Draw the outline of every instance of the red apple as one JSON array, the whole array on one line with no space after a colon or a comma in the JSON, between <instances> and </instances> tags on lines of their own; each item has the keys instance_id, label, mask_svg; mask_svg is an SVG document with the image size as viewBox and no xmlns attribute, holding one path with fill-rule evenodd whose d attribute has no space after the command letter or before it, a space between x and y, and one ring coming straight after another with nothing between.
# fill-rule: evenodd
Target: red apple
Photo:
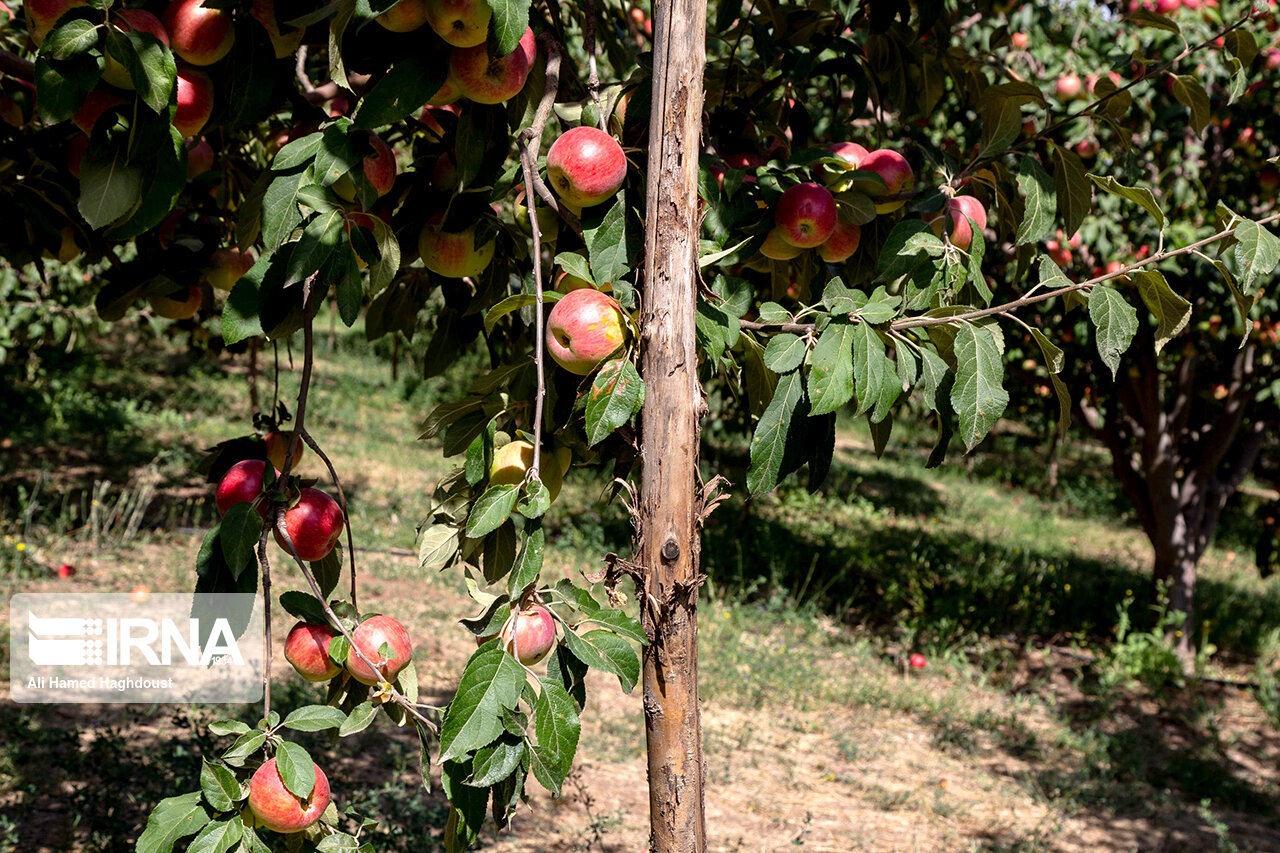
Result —
<instances>
[{"instance_id":1,"label":"red apple","mask_svg":"<svg viewBox=\"0 0 1280 853\"><path fill-rule=\"evenodd\" d=\"M450 73L446 78L444 82L434 95L427 101L427 106L443 106L452 104L462 97L462 91ZM425 123L429 123L426 109L419 119ZM444 136L443 128L436 124L439 128L438 135Z\"/></svg>"},{"instance_id":2,"label":"red apple","mask_svg":"<svg viewBox=\"0 0 1280 853\"><path fill-rule=\"evenodd\" d=\"M775 224L781 238L795 247L808 248L819 246L829 238L837 223L837 206L830 191L818 184L809 182L790 187L782 195L775 207Z\"/></svg>"},{"instance_id":3,"label":"red apple","mask_svg":"<svg viewBox=\"0 0 1280 853\"><path fill-rule=\"evenodd\" d=\"M919 653L913 653L909 659L909 666L913 669L924 669L927 665L926 657Z\"/></svg>"},{"instance_id":4,"label":"red apple","mask_svg":"<svg viewBox=\"0 0 1280 853\"><path fill-rule=\"evenodd\" d=\"M241 251L237 247L215 250L211 258L211 266L206 270L205 278L215 290L230 291L239 280L251 269L255 262L253 255L250 251ZM276 468L283 467L277 463Z\"/></svg>"},{"instance_id":5,"label":"red apple","mask_svg":"<svg viewBox=\"0 0 1280 853\"><path fill-rule=\"evenodd\" d=\"M169 45L169 37L162 22L153 14L141 9L121 9L113 14L109 23L121 32L133 31L152 35L165 45ZM102 79L109 84L120 88L132 90L134 85L127 68L107 53L102 73Z\"/></svg>"},{"instance_id":6,"label":"red apple","mask_svg":"<svg viewBox=\"0 0 1280 853\"><path fill-rule=\"evenodd\" d=\"M72 117L72 122L87 135L91 135L93 128L104 113L114 107L125 103L124 99L115 93L100 89L90 91L82 105Z\"/></svg>"},{"instance_id":7,"label":"red apple","mask_svg":"<svg viewBox=\"0 0 1280 853\"><path fill-rule=\"evenodd\" d=\"M367 135L373 152L363 159L363 173L379 197L386 195L393 187L397 173L397 165L394 151L385 141L372 132ZM344 174L333 185L334 192L348 202L354 201L356 196L356 188L350 177Z\"/></svg>"},{"instance_id":8,"label":"red apple","mask_svg":"<svg viewBox=\"0 0 1280 853\"><path fill-rule=\"evenodd\" d=\"M232 17L227 10L205 5L206 0L172 0L165 10L163 18L164 25L169 34L173 51L184 60L194 65L205 66L217 62L228 54L235 40Z\"/></svg>"},{"instance_id":9,"label":"red apple","mask_svg":"<svg viewBox=\"0 0 1280 853\"><path fill-rule=\"evenodd\" d=\"M869 152L858 165L859 170L874 172L884 180L884 188L872 181L857 181L852 187L874 198L908 192L914 188L914 173L906 159L899 153L886 149L878 149ZM898 209L904 204L903 200L876 203L876 213L884 214Z\"/></svg>"},{"instance_id":10,"label":"red apple","mask_svg":"<svg viewBox=\"0 0 1280 853\"><path fill-rule=\"evenodd\" d=\"M492 12L486 0L424 0L426 20L435 32L445 41L454 47L471 48L485 43Z\"/></svg>"},{"instance_id":11,"label":"red apple","mask_svg":"<svg viewBox=\"0 0 1280 853\"><path fill-rule=\"evenodd\" d=\"M450 74L465 97L482 104L497 104L507 100L522 90L531 66L530 58L533 50L533 34L529 28L516 49L504 57L491 57L488 52L487 45L483 43L469 48L457 48L452 51L450 59Z\"/></svg>"},{"instance_id":12,"label":"red apple","mask_svg":"<svg viewBox=\"0 0 1280 853\"><path fill-rule=\"evenodd\" d=\"M577 375L588 375L606 358L617 350L626 340L624 319L620 306L612 297L593 289L580 289L568 293L555 304L547 318L546 344L549 355L563 368Z\"/></svg>"},{"instance_id":13,"label":"red apple","mask_svg":"<svg viewBox=\"0 0 1280 853\"><path fill-rule=\"evenodd\" d=\"M492 239L479 247L475 247L475 225L461 232L446 232L441 229L443 218L440 213L430 218L420 234L419 251L425 265L429 270L445 277L460 278L478 275L488 266L494 256L495 244Z\"/></svg>"},{"instance_id":14,"label":"red apple","mask_svg":"<svg viewBox=\"0 0 1280 853\"><path fill-rule=\"evenodd\" d=\"M546 161L549 181L559 196L574 206L583 207L596 205L615 196L626 177L627 161L621 147L613 137L601 130L588 126L579 126L569 130L555 140L548 151Z\"/></svg>"},{"instance_id":15,"label":"red apple","mask_svg":"<svg viewBox=\"0 0 1280 853\"><path fill-rule=\"evenodd\" d=\"M531 666L539 662L547 656L556 643L556 626L554 618L546 607L535 604L520 611L515 620L505 626L501 634L503 647L514 655L524 665ZM491 638L480 638L481 644Z\"/></svg>"},{"instance_id":16,"label":"red apple","mask_svg":"<svg viewBox=\"0 0 1280 853\"><path fill-rule=\"evenodd\" d=\"M828 148L835 156L849 164L849 168L857 169L863 158L867 156L869 152L865 147L853 142L832 143Z\"/></svg>"},{"instance_id":17,"label":"red apple","mask_svg":"<svg viewBox=\"0 0 1280 853\"><path fill-rule=\"evenodd\" d=\"M1121 272L1125 266L1121 261L1113 261L1105 265L1104 273L1108 275L1117 274Z\"/></svg>"},{"instance_id":18,"label":"red apple","mask_svg":"<svg viewBox=\"0 0 1280 853\"><path fill-rule=\"evenodd\" d=\"M310 796L306 801L302 801L287 789L278 769L276 759L272 758L263 764L250 779L248 803L259 825L273 831L286 834L300 832L318 821L330 803L331 795L328 779L319 766L315 766L315 782Z\"/></svg>"},{"instance_id":19,"label":"red apple","mask_svg":"<svg viewBox=\"0 0 1280 853\"><path fill-rule=\"evenodd\" d=\"M1058 79L1055 86L1055 92L1058 97L1063 100L1072 100L1078 98L1083 93L1084 87L1081 78L1077 75L1073 73L1062 76Z\"/></svg>"},{"instance_id":20,"label":"red apple","mask_svg":"<svg viewBox=\"0 0 1280 853\"><path fill-rule=\"evenodd\" d=\"M172 320L182 320L189 319L195 315L201 306L203 298L203 291L199 285L180 286L177 290L170 293L151 295L148 300L152 310L157 316Z\"/></svg>"},{"instance_id":21,"label":"red apple","mask_svg":"<svg viewBox=\"0 0 1280 853\"><path fill-rule=\"evenodd\" d=\"M273 51L276 58L281 59L291 56L295 54L305 33L305 28L295 28L283 33L280 30L279 20L276 15L274 0L253 0L250 17L265 28L273 46Z\"/></svg>"},{"instance_id":22,"label":"red apple","mask_svg":"<svg viewBox=\"0 0 1280 853\"><path fill-rule=\"evenodd\" d=\"M206 139L195 140L188 140L187 146L188 166L187 172L189 180L212 169L214 164L215 155L212 147Z\"/></svg>"},{"instance_id":23,"label":"red apple","mask_svg":"<svg viewBox=\"0 0 1280 853\"><path fill-rule=\"evenodd\" d=\"M188 66L179 65L177 70L176 91L177 106L173 121L174 126L183 137L191 137L197 135L204 127L212 113L213 103L213 86L211 78L203 72Z\"/></svg>"},{"instance_id":24,"label":"red apple","mask_svg":"<svg viewBox=\"0 0 1280 853\"><path fill-rule=\"evenodd\" d=\"M425 0L401 0L377 17L376 21L387 30L400 33L410 32L418 29L428 21Z\"/></svg>"},{"instance_id":25,"label":"red apple","mask_svg":"<svg viewBox=\"0 0 1280 853\"><path fill-rule=\"evenodd\" d=\"M273 430L265 435L263 440L266 447L267 458L277 470L283 471L289 444L293 436L293 431L287 431ZM299 441L294 455L292 469L296 471L306 450L305 442Z\"/></svg>"},{"instance_id":26,"label":"red apple","mask_svg":"<svg viewBox=\"0 0 1280 853\"><path fill-rule=\"evenodd\" d=\"M372 685L384 679L356 654L355 649L359 649L368 659L379 666L388 681L394 681L399 672L407 666L412 656L412 644L406 628L394 618L377 614L358 625L352 635L355 647L347 655L346 667L351 676L362 683ZM381 648L387 646L388 654L383 654Z\"/></svg>"},{"instance_id":27,"label":"red apple","mask_svg":"<svg viewBox=\"0 0 1280 853\"><path fill-rule=\"evenodd\" d=\"M793 245L785 239L781 228L777 227L771 229L760 249L761 254L768 258L775 260L789 260L798 256L803 252L802 248Z\"/></svg>"},{"instance_id":28,"label":"red apple","mask_svg":"<svg viewBox=\"0 0 1280 853\"><path fill-rule=\"evenodd\" d=\"M1027 33L1023 32L1016 32L1011 35L1011 42L1014 47L1019 50L1025 50L1029 43L1029 37Z\"/></svg>"},{"instance_id":29,"label":"red apple","mask_svg":"<svg viewBox=\"0 0 1280 853\"><path fill-rule=\"evenodd\" d=\"M1077 143L1075 150L1080 157L1087 159L1096 156L1099 150L1099 144L1096 140L1090 139L1084 139Z\"/></svg>"},{"instance_id":30,"label":"red apple","mask_svg":"<svg viewBox=\"0 0 1280 853\"><path fill-rule=\"evenodd\" d=\"M150 593L149 587L144 584L137 584L130 590L130 597L131 601L137 604L143 604L149 599Z\"/></svg>"},{"instance_id":31,"label":"red apple","mask_svg":"<svg viewBox=\"0 0 1280 853\"><path fill-rule=\"evenodd\" d=\"M256 459L247 459L235 464L224 474L216 489L215 500L220 517L225 514L231 507L238 503L255 501L262 493L266 462ZM265 517L267 508L265 500L258 505L258 513Z\"/></svg>"},{"instance_id":32,"label":"red apple","mask_svg":"<svg viewBox=\"0 0 1280 853\"><path fill-rule=\"evenodd\" d=\"M340 538L343 528L343 516L341 508L335 500L320 490L308 487L302 489L298 501L284 513L284 527L300 559L310 562L322 559L330 553ZM277 542L286 552L290 550L278 528L275 532Z\"/></svg>"},{"instance_id":33,"label":"red apple","mask_svg":"<svg viewBox=\"0 0 1280 853\"><path fill-rule=\"evenodd\" d=\"M857 249L860 242L861 230L859 226L855 224L838 221L830 236L820 247L819 252L823 260L828 263L842 263L852 256Z\"/></svg>"},{"instance_id":34,"label":"red apple","mask_svg":"<svg viewBox=\"0 0 1280 853\"><path fill-rule=\"evenodd\" d=\"M979 200L971 196L957 196L948 200L945 209L945 214L940 212L927 219L936 235L942 237L945 219L950 228L948 239L951 243L962 250L968 251L973 242L973 225L980 231L987 226L987 217L985 209Z\"/></svg>"},{"instance_id":35,"label":"red apple","mask_svg":"<svg viewBox=\"0 0 1280 853\"><path fill-rule=\"evenodd\" d=\"M66 579L76 575L76 570L72 565L66 564L61 564L57 570L57 575L59 578Z\"/></svg>"},{"instance_id":36,"label":"red apple","mask_svg":"<svg viewBox=\"0 0 1280 853\"><path fill-rule=\"evenodd\" d=\"M284 653L286 659L304 679L313 682L328 681L340 672L341 668L333 662L329 656L330 643L339 633L328 625L316 625L299 622L293 626L286 637Z\"/></svg>"},{"instance_id":37,"label":"red apple","mask_svg":"<svg viewBox=\"0 0 1280 853\"><path fill-rule=\"evenodd\" d=\"M71 9L88 5L86 0L24 0L23 5L32 42L37 46L41 45L44 39L53 28L59 19Z\"/></svg>"}]
</instances>

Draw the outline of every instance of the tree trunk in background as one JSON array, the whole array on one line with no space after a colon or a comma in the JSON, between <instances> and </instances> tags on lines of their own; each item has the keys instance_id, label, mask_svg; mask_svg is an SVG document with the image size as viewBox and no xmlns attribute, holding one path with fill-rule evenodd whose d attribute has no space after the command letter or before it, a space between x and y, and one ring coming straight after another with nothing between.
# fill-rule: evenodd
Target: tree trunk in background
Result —
<instances>
[{"instance_id":1,"label":"tree trunk in background","mask_svg":"<svg viewBox=\"0 0 1280 853\"><path fill-rule=\"evenodd\" d=\"M696 372L695 325L699 221L697 187L705 56L706 0L660 0L655 4L652 97L649 138L641 363L647 398L642 413L642 475L637 530L640 560L647 573L641 610L650 640L643 654L643 701L646 724L651 824L650 848L653 853L702 853L706 848L703 802L704 771L698 698L697 635L701 503L697 467L702 398Z\"/></svg>"}]
</instances>

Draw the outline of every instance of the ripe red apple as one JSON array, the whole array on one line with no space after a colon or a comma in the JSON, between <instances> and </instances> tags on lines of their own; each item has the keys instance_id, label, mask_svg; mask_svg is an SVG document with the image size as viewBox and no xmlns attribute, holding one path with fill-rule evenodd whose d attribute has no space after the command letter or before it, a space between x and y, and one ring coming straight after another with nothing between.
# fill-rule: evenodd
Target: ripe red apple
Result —
<instances>
[{"instance_id":1,"label":"ripe red apple","mask_svg":"<svg viewBox=\"0 0 1280 853\"><path fill-rule=\"evenodd\" d=\"M1099 150L1099 144L1096 140L1090 139L1084 139L1077 143L1075 150L1080 157L1087 159L1096 156Z\"/></svg>"},{"instance_id":2,"label":"ripe red apple","mask_svg":"<svg viewBox=\"0 0 1280 853\"><path fill-rule=\"evenodd\" d=\"M1011 35L1011 42L1014 47L1019 50L1025 50L1029 43L1029 37L1027 33L1023 32L1016 32Z\"/></svg>"},{"instance_id":3,"label":"ripe red apple","mask_svg":"<svg viewBox=\"0 0 1280 853\"><path fill-rule=\"evenodd\" d=\"M950 228L948 238L952 245L966 251L970 248L973 238L972 226L976 226L979 231L986 227L987 217L985 209L979 200L972 196L957 196L948 200L945 209L945 214L940 212L927 219L936 235L942 237L945 219Z\"/></svg>"},{"instance_id":4,"label":"ripe red apple","mask_svg":"<svg viewBox=\"0 0 1280 853\"><path fill-rule=\"evenodd\" d=\"M830 191L818 184L810 182L789 187L782 195L775 207L775 224L781 238L795 247L808 248L819 246L829 238L837 223L837 206Z\"/></svg>"},{"instance_id":5,"label":"ripe red apple","mask_svg":"<svg viewBox=\"0 0 1280 853\"><path fill-rule=\"evenodd\" d=\"M455 79L449 74L439 89L427 102L427 106L444 106L452 104L461 98L463 94ZM420 120L429 125L434 122L436 126L431 129L440 136L444 135L443 127L432 116L429 121L427 111L425 108Z\"/></svg>"},{"instance_id":6,"label":"ripe red apple","mask_svg":"<svg viewBox=\"0 0 1280 853\"><path fill-rule=\"evenodd\" d=\"M330 643L339 633L328 625L318 625L299 622L292 627L286 638L284 650L285 658L304 679L313 682L328 681L340 672L341 668L333 662L329 656Z\"/></svg>"},{"instance_id":7,"label":"ripe red apple","mask_svg":"<svg viewBox=\"0 0 1280 853\"><path fill-rule=\"evenodd\" d=\"M169 34L172 51L192 65L205 66L215 63L227 55L234 43L235 37L232 18L228 10L205 5L206 0L172 0L165 10L162 21Z\"/></svg>"},{"instance_id":8,"label":"ripe red apple","mask_svg":"<svg viewBox=\"0 0 1280 853\"><path fill-rule=\"evenodd\" d=\"M1078 98L1083 92L1084 88L1082 80L1078 75L1073 73L1062 76L1058 79L1055 85L1055 92L1058 97L1063 100L1072 100Z\"/></svg>"},{"instance_id":9,"label":"ripe red apple","mask_svg":"<svg viewBox=\"0 0 1280 853\"><path fill-rule=\"evenodd\" d=\"M93 128L104 113L114 107L125 103L124 99L117 94L101 89L93 89L86 97L85 101L72 117L72 122L87 135L91 135Z\"/></svg>"},{"instance_id":10,"label":"ripe red apple","mask_svg":"<svg viewBox=\"0 0 1280 853\"><path fill-rule=\"evenodd\" d=\"M853 183L854 188L874 198L908 192L914 188L914 173L906 159L900 153L886 149L878 149L867 153L858 166L859 170L875 172L884 180L884 187L870 181L857 181ZM903 200L876 203L876 213L884 214L898 209L904 204Z\"/></svg>"},{"instance_id":11,"label":"ripe red apple","mask_svg":"<svg viewBox=\"0 0 1280 853\"><path fill-rule=\"evenodd\" d=\"M110 20L110 25L122 32L132 31L150 34L167 46L169 42L168 34L159 18L143 9L121 9L113 14ZM121 88L131 90L135 88L127 68L107 53L102 73L102 79L111 85Z\"/></svg>"},{"instance_id":12,"label":"ripe red apple","mask_svg":"<svg viewBox=\"0 0 1280 853\"><path fill-rule=\"evenodd\" d=\"M1119 261L1111 261L1104 268L1104 273L1110 275L1119 273L1124 269L1125 265Z\"/></svg>"},{"instance_id":13,"label":"ripe red apple","mask_svg":"<svg viewBox=\"0 0 1280 853\"><path fill-rule=\"evenodd\" d=\"M514 486L522 483L533 464L533 443L518 438L500 447L495 451L489 477L489 485L509 484ZM544 452L540 461L539 477L548 490L552 502L556 499L561 489L564 475L572 462L572 454L569 448L561 447L552 452Z\"/></svg>"},{"instance_id":14,"label":"ripe red apple","mask_svg":"<svg viewBox=\"0 0 1280 853\"><path fill-rule=\"evenodd\" d=\"M57 570L57 575L59 578L66 579L76 575L76 569L72 566L68 564L61 564Z\"/></svg>"},{"instance_id":15,"label":"ripe red apple","mask_svg":"<svg viewBox=\"0 0 1280 853\"><path fill-rule=\"evenodd\" d=\"M248 803L259 825L276 832L285 834L300 832L318 821L330 803L331 795L328 779L319 766L315 766L315 782L310 797L304 802L287 789L278 769L276 759L272 758L263 764L250 779Z\"/></svg>"},{"instance_id":16,"label":"ripe red apple","mask_svg":"<svg viewBox=\"0 0 1280 853\"><path fill-rule=\"evenodd\" d=\"M487 45L483 43L469 48L457 48L452 51L450 59L450 74L466 98L481 104L497 104L507 100L522 90L530 70L534 46L532 30L528 28L517 49L503 57L491 57L488 52Z\"/></svg>"},{"instance_id":17,"label":"ripe red apple","mask_svg":"<svg viewBox=\"0 0 1280 853\"><path fill-rule=\"evenodd\" d=\"M181 286L172 293L151 295L148 300L152 310L159 317L174 320L180 320L189 319L195 315L200 308L203 298L203 291L199 285Z\"/></svg>"},{"instance_id":18,"label":"ripe red apple","mask_svg":"<svg viewBox=\"0 0 1280 853\"><path fill-rule=\"evenodd\" d=\"M234 504L245 502L252 502L262 494L266 462L256 459L248 459L236 463L224 474L217 487L215 495L215 500L220 517L224 515ZM265 518L267 506L265 502L259 502L258 513Z\"/></svg>"},{"instance_id":19,"label":"ripe red apple","mask_svg":"<svg viewBox=\"0 0 1280 853\"><path fill-rule=\"evenodd\" d=\"M556 643L556 626L554 618L548 609L541 605L536 604L520 610L517 620L504 626L501 635L503 647L515 656L524 666L532 666L547 656ZM480 645L492 638L480 637L478 641Z\"/></svg>"},{"instance_id":20,"label":"ripe red apple","mask_svg":"<svg viewBox=\"0 0 1280 853\"><path fill-rule=\"evenodd\" d=\"M547 319L546 344L549 355L563 368L577 375L588 375L606 358L617 350L626 340L624 319L620 306L612 297L593 289L580 289L568 293L555 304Z\"/></svg>"},{"instance_id":21,"label":"ripe red apple","mask_svg":"<svg viewBox=\"0 0 1280 853\"><path fill-rule=\"evenodd\" d=\"M859 226L855 224L838 221L830 236L819 248L819 253L825 263L842 263L852 256L857 249L860 242L861 230Z\"/></svg>"},{"instance_id":22,"label":"ripe red apple","mask_svg":"<svg viewBox=\"0 0 1280 853\"><path fill-rule=\"evenodd\" d=\"M47 35L53 28L59 19L71 9L88 5L86 0L24 0L23 5L31 40L36 46L40 46Z\"/></svg>"},{"instance_id":23,"label":"ripe red apple","mask_svg":"<svg viewBox=\"0 0 1280 853\"><path fill-rule=\"evenodd\" d=\"M310 562L322 559L330 553L340 538L343 528L343 517L341 508L335 500L322 491L310 487L302 489L297 503L284 512L284 526L300 559ZM288 546L277 527L275 533L278 544L288 553Z\"/></svg>"},{"instance_id":24,"label":"ripe red apple","mask_svg":"<svg viewBox=\"0 0 1280 853\"><path fill-rule=\"evenodd\" d=\"M452 46L466 48L474 47L485 42L492 13L486 0L425 0L426 19L432 28L441 38Z\"/></svg>"},{"instance_id":25,"label":"ripe red apple","mask_svg":"<svg viewBox=\"0 0 1280 853\"><path fill-rule=\"evenodd\" d=\"M387 30L400 33L411 32L423 26L428 21L425 0L402 0L377 17L376 21Z\"/></svg>"},{"instance_id":26,"label":"ripe red apple","mask_svg":"<svg viewBox=\"0 0 1280 853\"><path fill-rule=\"evenodd\" d=\"M835 156L849 164L849 168L856 170L863 159L869 154L868 150L859 144L851 142L832 143L828 148Z\"/></svg>"},{"instance_id":27,"label":"ripe red apple","mask_svg":"<svg viewBox=\"0 0 1280 853\"><path fill-rule=\"evenodd\" d=\"M441 229L443 218L439 213L430 218L420 234L419 251L426 268L445 277L460 278L478 275L488 266L494 256L495 244L492 239L479 247L475 247L475 225L461 232L446 232Z\"/></svg>"},{"instance_id":28,"label":"ripe red apple","mask_svg":"<svg viewBox=\"0 0 1280 853\"><path fill-rule=\"evenodd\" d=\"M230 291L239 280L251 269L255 262L252 251L242 251L234 247L216 250L211 257L211 266L206 270L205 278L215 290ZM276 468L283 467L277 463Z\"/></svg>"},{"instance_id":29,"label":"ripe red apple","mask_svg":"<svg viewBox=\"0 0 1280 853\"><path fill-rule=\"evenodd\" d=\"M790 260L800 255L805 250L790 243L785 239L781 228L776 227L771 229L760 249L761 254L768 258L775 260Z\"/></svg>"},{"instance_id":30,"label":"ripe red apple","mask_svg":"<svg viewBox=\"0 0 1280 853\"><path fill-rule=\"evenodd\" d=\"M265 28L273 46L273 51L276 58L281 59L291 56L295 54L305 33L305 28L294 28L282 34L276 13L274 0L253 0L250 17Z\"/></svg>"},{"instance_id":31,"label":"ripe red apple","mask_svg":"<svg viewBox=\"0 0 1280 853\"><path fill-rule=\"evenodd\" d=\"M130 590L130 597L131 601L137 604L143 604L149 599L150 593L149 587L144 584L137 584Z\"/></svg>"},{"instance_id":32,"label":"ripe red apple","mask_svg":"<svg viewBox=\"0 0 1280 853\"><path fill-rule=\"evenodd\" d=\"M174 126L183 137L191 137L197 135L204 127L212 113L213 103L213 84L211 78L203 72L188 66L179 65L177 70L176 91L177 106L173 121Z\"/></svg>"},{"instance_id":33,"label":"ripe red apple","mask_svg":"<svg viewBox=\"0 0 1280 853\"><path fill-rule=\"evenodd\" d=\"M594 206L611 198L617 193L626 177L627 161L621 147L613 137L598 128L587 126L578 126L567 131L555 140L548 151L546 160L549 181L561 198L578 207Z\"/></svg>"},{"instance_id":34,"label":"ripe red apple","mask_svg":"<svg viewBox=\"0 0 1280 853\"><path fill-rule=\"evenodd\" d=\"M354 652L358 648L369 660L378 665L388 680L394 681L399 672L407 666L412 656L412 644L406 628L394 618L378 614L366 620L356 627L352 635L355 648L348 653L346 667L351 676L362 683L372 685L382 680L382 676L377 673ZM379 651L385 644L390 653L385 655Z\"/></svg>"},{"instance_id":35,"label":"ripe red apple","mask_svg":"<svg viewBox=\"0 0 1280 853\"><path fill-rule=\"evenodd\" d=\"M363 172L379 198L385 195L393 188L397 173L397 165L394 151L385 141L371 131L368 138L373 151L362 160ZM344 174L332 186L335 193L348 202L355 201L356 189L354 183L349 176Z\"/></svg>"},{"instance_id":36,"label":"ripe red apple","mask_svg":"<svg viewBox=\"0 0 1280 853\"><path fill-rule=\"evenodd\" d=\"M187 147L188 166L187 173L189 180L212 169L214 164L215 156L213 149L207 140L203 139L195 140L188 140Z\"/></svg>"},{"instance_id":37,"label":"ripe red apple","mask_svg":"<svg viewBox=\"0 0 1280 853\"><path fill-rule=\"evenodd\" d=\"M927 665L926 657L919 653L913 653L909 659L909 666L913 669L924 669Z\"/></svg>"},{"instance_id":38,"label":"ripe red apple","mask_svg":"<svg viewBox=\"0 0 1280 853\"><path fill-rule=\"evenodd\" d=\"M286 431L274 430L263 436L268 460L278 470L283 471L289 444L293 436L293 431ZM300 440L294 455L292 468L296 471L306 450L306 444Z\"/></svg>"}]
</instances>

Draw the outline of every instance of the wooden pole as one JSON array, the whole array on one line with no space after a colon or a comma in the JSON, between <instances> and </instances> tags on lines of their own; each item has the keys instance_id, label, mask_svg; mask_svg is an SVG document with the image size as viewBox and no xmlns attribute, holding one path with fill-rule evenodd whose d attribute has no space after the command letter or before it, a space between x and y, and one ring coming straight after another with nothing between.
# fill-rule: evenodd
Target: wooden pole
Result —
<instances>
[{"instance_id":1,"label":"wooden pole","mask_svg":"<svg viewBox=\"0 0 1280 853\"><path fill-rule=\"evenodd\" d=\"M699 222L697 186L705 57L706 0L657 0L654 9L654 48L647 180L646 243L641 367L647 390L642 417L642 469L639 522L641 564L647 568L646 601L641 603L651 641L644 651L643 696L647 739L652 853L703 853L706 848L704 812L704 775L698 695L697 638L701 500L697 468L702 397L696 373L695 326Z\"/></svg>"}]
</instances>

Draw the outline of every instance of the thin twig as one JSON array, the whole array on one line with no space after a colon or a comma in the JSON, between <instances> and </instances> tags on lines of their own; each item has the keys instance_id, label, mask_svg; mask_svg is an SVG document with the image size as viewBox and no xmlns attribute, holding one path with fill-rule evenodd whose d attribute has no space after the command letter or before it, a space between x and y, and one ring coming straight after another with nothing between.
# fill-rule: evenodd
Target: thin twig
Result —
<instances>
[{"instance_id":1,"label":"thin twig","mask_svg":"<svg viewBox=\"0 0 1280 853\"><path fill-rule=\"evenodd\" d=\"M0 71L10 76L28 81L34 81L34 63L27 60L7 50L0 49Z\"/></svg>"},{"instance_id":2,"label":"thin twig","mask_svg":"<svg viewBox=\"0 0 1280 853\"><path fill-rule=\"evenodd\" d=\"M350 517L344 491L334 465L328 456L310 433L298 426L296 431L301 433L302 438L306 443L324 462L336 487L345 525L350 567L350 595L352 607L358 610L357 601L357 573L355 561L355 548L353 542ZM309 326L304 332L304 338L307 348L311 346L311 330Z\"/></svg>"},{"instance_id":3,"label":"thin twig","mask_svg":"<svg viewBox=\"0 0 1280 853\"><path fill-rule=\"evenodd\" d=\"M596 53L595 24L595 5L594 0L585 0L584 9L584 49L588 59L588 65L589 71L587 84L589 96L596 108L598 121L601 130L607 131L606 120L599 98L600 82L598 72Z\"/></svg>"},{"instance_id":4,"label":"thin twig","mask_svg":"<svg viewBox=\"0 0 1280 853\"><path fill-rule=\"evenodd\" d=\"M264 635L263 644L264 666L263 674L264 696L263 720L269 719L271 709L270 702L272 649L271 648L272 635L271 628L271 586L269 562L267 556L267 542L270 525L264 525L258 542L257 551L262 578L262 590L264 602ZM273 519L279 510L273 506L269 512L269 517Z\"/></svg>"}]
</instances>

